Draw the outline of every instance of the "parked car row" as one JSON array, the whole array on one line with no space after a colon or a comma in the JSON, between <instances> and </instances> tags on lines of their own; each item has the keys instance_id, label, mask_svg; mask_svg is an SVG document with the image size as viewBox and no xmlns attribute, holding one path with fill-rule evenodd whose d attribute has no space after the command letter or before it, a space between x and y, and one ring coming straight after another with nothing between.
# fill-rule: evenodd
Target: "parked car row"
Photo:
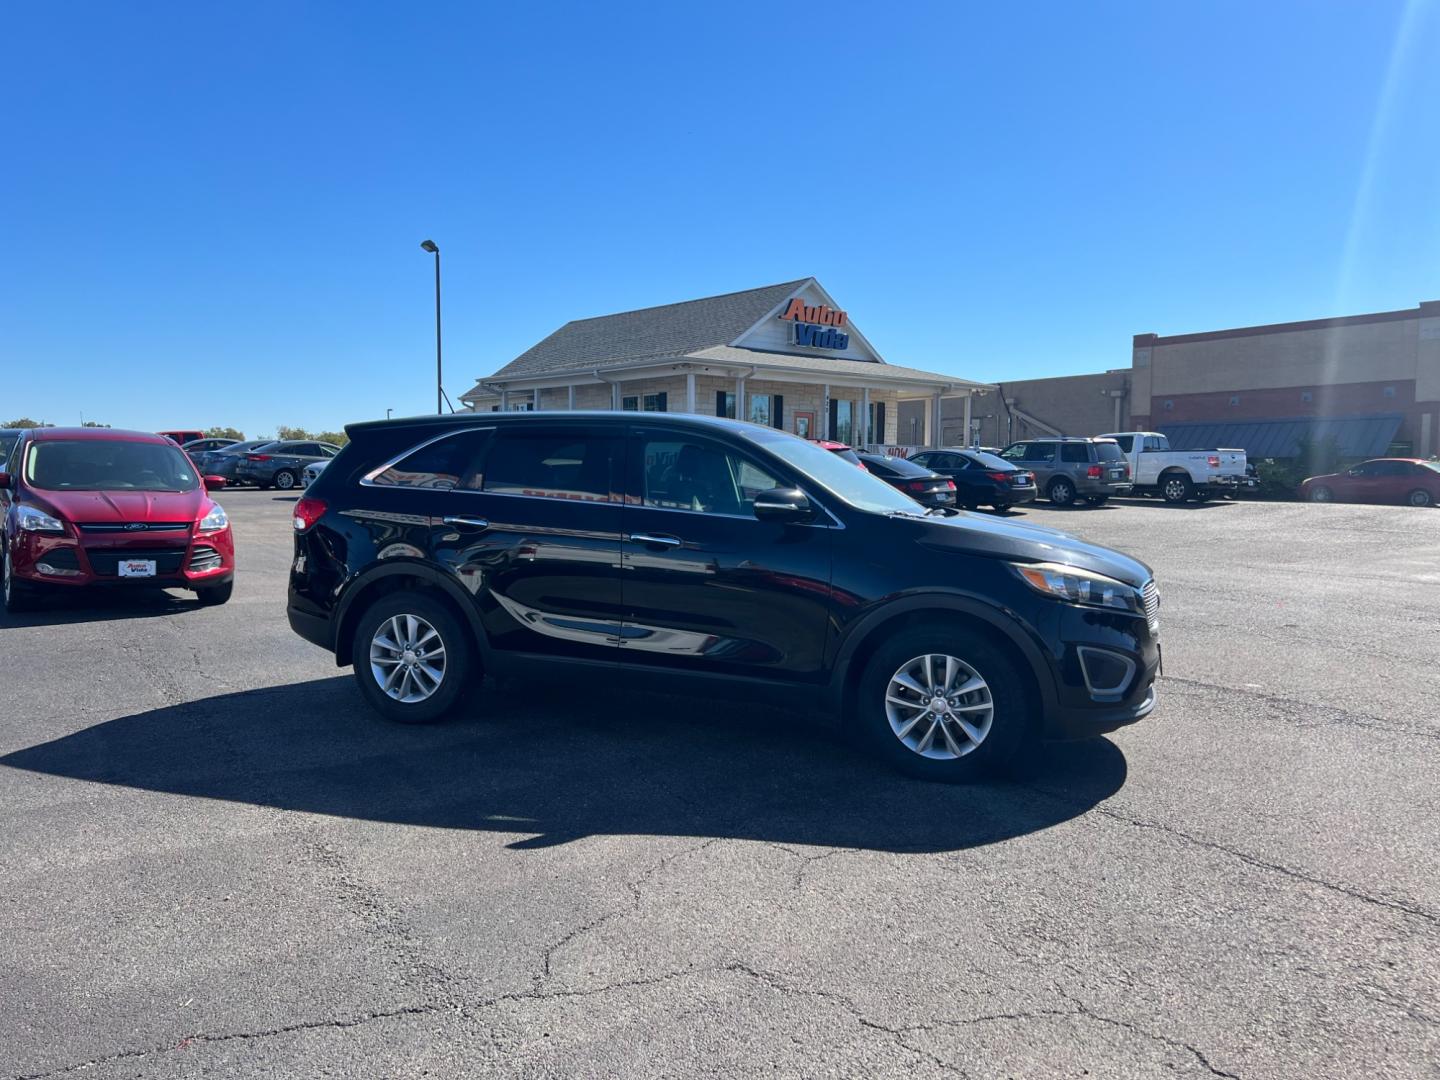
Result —
<instances>
[{"instance_id":1,"label":"parked car row","mask_svg":"<svg viewBox=\"0 0 1440 1080\"><path fill-rule=\"evenodd\" d=\"M252 484L264 489L290 490L301 486L303 472L307 465L329 461L341 448L332 444L306 440L286 440L264 439L246 441L202 439L183 446L201 472L222 477L231 484Z\"/></svg>"}]
</instances>

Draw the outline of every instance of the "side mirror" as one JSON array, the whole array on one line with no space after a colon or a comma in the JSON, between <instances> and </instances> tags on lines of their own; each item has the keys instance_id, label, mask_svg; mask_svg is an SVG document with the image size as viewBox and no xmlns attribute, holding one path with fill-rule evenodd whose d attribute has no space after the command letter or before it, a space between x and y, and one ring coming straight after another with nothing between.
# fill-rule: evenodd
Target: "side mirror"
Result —
<instances>
[{"instance_id":1,"label":"side mirror","mask_svg":"<svg viewBox=\"0 0 1440 1080\"><path fill-rule=\"evenodd\" d=\"M217 491L226 487L228 481L224 477L216 475L207 475L203 477L204 488L208 491Z\"/></svg>"},{"instance_id":2,"label":"side mirror","mask_svg":"<svg viewBox=\"0 0 1440 1080\"><path fill-rule=\"evenodd\" d=\"M12 488L12 483L10 475L5 472L0 472L0 490L8 490Z\"/></svg>"},{"instance_id":3,"label":"side mirror","mask_svg":"<svg viewBox=\"0 0 1440 1080\"><path fill-rule=\"evenodd\" d=\"M1353 469L1347 470L1347 475L1351 477L1358 477L1363 475L1359 469L1351 468Z\"/></svg>"},{"instance_id":4,"label":"side mirror","mask_svg":"<svg viewBox=\"0 0 1440 1080\"><path fill-rule=\"evenodd\" d=\"M816 514L806 495L797 488L776 487L760 493L756 496L753 506L754 515L759 520L786 523L801 523L811 521Z\"/></svg>"}]
</instances>

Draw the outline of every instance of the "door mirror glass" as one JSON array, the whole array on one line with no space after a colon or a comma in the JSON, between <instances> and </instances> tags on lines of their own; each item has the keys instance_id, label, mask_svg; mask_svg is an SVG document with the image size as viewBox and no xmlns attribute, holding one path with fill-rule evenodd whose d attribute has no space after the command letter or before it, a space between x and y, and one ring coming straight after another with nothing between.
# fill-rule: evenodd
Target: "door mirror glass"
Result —
<instances>
[{"instance_id":1,"label":"door mirror glass","mask_svg":"<svg viewBox=\"0 0 1440 1080\"><path fill-rule=\"evenodd\" d=\"M776 487L757 494L754 499L753 510L755 517L760 520L797 523L806 522L813 519L815 512L807 496L797 488Z\"/></svg>"}]
</instances>

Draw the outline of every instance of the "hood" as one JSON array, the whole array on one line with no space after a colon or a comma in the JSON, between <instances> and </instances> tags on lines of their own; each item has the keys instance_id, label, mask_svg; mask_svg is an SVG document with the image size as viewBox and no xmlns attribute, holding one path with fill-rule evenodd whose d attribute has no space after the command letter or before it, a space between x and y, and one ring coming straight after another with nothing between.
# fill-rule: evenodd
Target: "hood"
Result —
<instances>
[{"instance_id":1,"label":"hood","mask_svg":"<svg viewBox=\"0 0 1440 1080\"><path fill-rule=\"evenodd\" d=\"M69 521L82 523L175 522L196 520L200 515L202 505L209 499L202 487L186 492L136 491L64 491L34 490L33 494Z\"/></svg>"},{"instance_id":2,"label":"hood","mask_svg":"<svg viewBox=\"0 0 1440 1080\"><path fill-rule=\"evenodd\" d=\"M976 554L1024 562L1047 562L1073 566L1105 575L1139 588L1154 575L1147 565L1118 551L1090 543L1062 531L1044 526L1001 519L975 513L961 513L951 517L934 517L915 522L925 529L919 541L933 547L957 549Z\"/></svg>"}]
</instances>

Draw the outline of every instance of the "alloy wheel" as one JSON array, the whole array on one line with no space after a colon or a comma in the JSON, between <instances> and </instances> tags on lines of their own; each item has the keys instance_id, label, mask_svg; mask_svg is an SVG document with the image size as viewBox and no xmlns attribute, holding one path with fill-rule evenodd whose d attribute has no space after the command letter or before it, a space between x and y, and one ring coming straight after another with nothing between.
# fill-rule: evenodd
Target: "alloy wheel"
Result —
<instances>
[{"instance_id":1,"label":"alloy wheel","mask_svg":"<svg viewBox=\"0 0 1440 1080\"><path fill-rule=\"evenodd\" d=\"M1418 489L1411 493L1408 500L1410 505L1418 507L1430 506L1432 498L1428 491Z\"/></svg>"},{"instance_id":2,"label":"alloy wheel","mask_svg":"<svg viewBox=\"0 0 1440 1080\"><path fill-rule=\"evenodd\" d=\"M1314 502L1319 502L1323 503L1332 501L1333 495L1330 489L1322 486L1312 490L1310 498Z\"/></svg>"},{"instance_id":3,"label":"alloy wheel","mask_svg":"<svg viewBox=\"0 0 1440 1080\"><path fill-rule=\"evenodd\" d=\"M1058 480L1050 487L1049 496L1052 503L1063 506L1068 505L1072 502L1075 496L1074 488L1068 481Z\"/></svg>"},{"instance_id":4,"label":"alloy wheel","mask_svg":"<svg viewBox=\"0 0 1440 1080\"><path fill-rule=\"evenodd\" d=\"M295 479L293 474L286 470L283 470L274 475L274 486L280 490L289 490L295 486Z\"/></svg>"},{"instance_id":5,"label":"alloy wheel","mask_svg":"<svg viewBox=\"0 0 1440 1080\"><path fill-rule=\"evenodd\" d=\"M414 704L430 698L440 687L446 675L446 656L444 643L436 629L425 619L415 615L397 614L382 622L373 634L369 650L371 671L376 683L388 697L405 704Z\"/></svg>"},{"instance_id":6,"label":"alloy wheel","mask_svg":"<svg viewBox=\"0 0 1440 1080\"><path fill-rule=\"evenodd\" d=\"M955 657L943 654L926 654L907 661L891 676L886 691L886 714L893 734L907 749L920 756L934 760L956 760L974 751L989 735L994 720L994 703L989 686L974 668Z\"/></svg>"}]
</instances>

